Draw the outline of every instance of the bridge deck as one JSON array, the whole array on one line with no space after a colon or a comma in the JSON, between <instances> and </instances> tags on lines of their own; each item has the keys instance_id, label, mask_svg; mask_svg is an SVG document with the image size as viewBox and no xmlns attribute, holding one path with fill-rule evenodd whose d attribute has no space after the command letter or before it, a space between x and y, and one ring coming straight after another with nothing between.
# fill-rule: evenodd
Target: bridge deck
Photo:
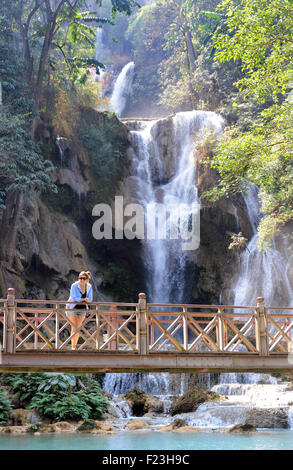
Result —
<instances>
[{"instance_id":1,"label":"bridge deck","mask_svg":"<svg viewBox=\"0 0 293 470\"><path fill-rule=\"evenodd\" d=\"M77 351L25 351L12 354L3 353L0 357L0 372L74 372L79 373L86 372L91 373L138 372L169 372L173 373L184 372L195 373L218 372L292 372L293 366L293 359L290 354L276 354L268 356L261 356L257 354L248 354L204 353L200 354L182 353L158 353L143 355L133 353L112 351L103 352Z\"/></svg>"}]
</instances>

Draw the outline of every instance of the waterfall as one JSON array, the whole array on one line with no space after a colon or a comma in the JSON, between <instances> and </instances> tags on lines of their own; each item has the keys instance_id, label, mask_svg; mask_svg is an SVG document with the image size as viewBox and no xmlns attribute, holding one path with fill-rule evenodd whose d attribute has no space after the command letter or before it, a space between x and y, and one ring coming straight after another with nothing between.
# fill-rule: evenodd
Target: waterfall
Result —
<instances>
[{"instance_id":1,"label":"waterfall","mask_svg":"<svg viewBox=\"0 0 293 470\"><path fill-rule=\"evenodd\" d=\"M213 112L197 111L179 113L170 118L170 155L166 155L161 151L157 141L160 134L160 126L164 120L140 121L130 133L132 145L132 175L131 180L133 188L132 198L143 207L147 215L154 216L155 205L160 203L165 207L177 207L186 205L192 218L192 204L198 200L196 185L194 153L196 141L202 137L204 130L211 130L218 134L223 130L223 119ZM178 239L172 239L168 237L174 228L172 224L173 220L169 215L166 220L169 227L166 239L155 238L143 240L143 257L145 265L147 294L148 301L157 302L184 302L186 291L186 267L188 256L182 249L182 241ZM162 395L182 394L188 386L188 374L157 374L106 374L103 387L115 395L126 392L137 386L147 393ZM199 223L195 217L193 223Z\"/></svg>"},{"instance_id":2,"label":"waterfall","mask_svg":"<svg viewBox=\"0 0 293 470\"><path fill-rule=\"evenodd\" d=\"M164 206L185 204L190 209L191 202L198 201L196 183L194 156L195 143L207 129L219 134L223 127L223 119L213 112L192 111L178 114L170 118L135 122L130 133L132 146L132 175L129 179L128 194L130 200L140 204L147 214L153 215L154 205L160 204ZM293 426L293 396L286 384L267 374L251 373L224 373L220 374L200 374L205 389L211 389L226 397L223 401L203 403L195 412L179 415L191 425L207 427L224 427L251 421L256 427L280 427ZM255 305L257 296L265 296L265 305L292 305L293 294L288 277L288 267L286 257L286 240L282 238L265 252L259 251L257 247L257 228L260 218L257 186L248 183L248 190L244 196L248 217L254 234L240 257L239 269L231 292L234 305ZM182 250L181 240L164 238L146 238L142 240L147 296L149 302L180 303L186 299L186 268L190 254ZM195 383L192 374L147 373L149 374L106 374L104 388L116 396L137 387L149 393L161 396L167 404L169 396L180 395ZM167 216L168 228L168 236L172 231L172 221ZM162 130L162 121L167 127L168 138ZM235 217L240 228L240 221L234 204Z\"/></svg>"},{"instance_id":3,"label":"waterfall","mask_svg":"<svg viewBox=\"0 0 293 470\"><path fill-rule=\"evenodd\" d=\"M102 62L104 59L104 46L103 42L104 32L102 27L97 27L96 40L95 61L96 60Z\"/></svg>"},{"instance_id":4,"label":"waterfall","mask_svg":"<svg viewBox=\"0 0 293 470\"><path fill-rule=\"evenodd\" d=\"M258 242L257 228L260 218L260 213L258 199L258 190L256 186L251 183L247 183L248 187L247 192L244 196L244 200L247 208L247 212L253 231L253 235L246 248L241 255L239 273L235 282L232 292L234 300L232 304L242 306L251 305L255 305L257 296L263 296L265 300L265 305L275 306L280 305L285 305L289 306L293 305L293 290L290 284L288 273L289 266L286 257L286 239L281 237L279 244L281 249L277 250L275 239L272 245L264 252L260 251L257 246Z\"/></svg>"},{"instance_id":5,"label":"waterfall","mask_svg":"<svg viewBox=\"0 0 293 470\"><path fill-rule=\"evenodd\" d=\"M134 70L135 66L134 62L130 62L125 65L115 81L114 86L113 92L110 101L110 107L112 111L116 112L117 116L121 117L127 103L127 100L129 96L134 75Z\"/></svg>"},{"instance_id":6,"label":"waterfall","mask_svg":"<svg viewBox=\"0 0 293 470\"><path fill-rule=\"evenodd\" d=\"M143 258L146 270L147 294L150 302L183 302L186 297L186 266L189 254L180 236L175 237L179 219L184 222L184 216L199 231L199 217L194 155L196 140L200 139L204 130L209 129L219 135L223 126L223 121L221 117L212 112L196 111L178 113L171 118L169 139L172 150L168 155L161 155L157 140L160 133L161 120L142 122L140 129L130 131L133 151L132 162L132 174L135 181L136 201L143 207L149 221L155 221L157 216L158 225L155 237L145 237L143 241ZM178 210L179 214L178 218L167 208ZM162 217L166 216L165 220L166 224L162 223Z\"/></svg>"},{"instance_id":7,"label":"waterfall","mask_svg":"<svg viewBox=\"0 0 293 470\"><path fill-rule=\"evenodd\" d=\"M281 305L293 305L293 290L290 284L288 273L289 266L285 256L286 252L286 239L281 236L278 250L274 239L272 245L264 253L258 249L258 240L257 227L261 216L259 208L258 188L251 183L247 182L247 192L243 195L250 223L253 231L253 235L246 248L241 254L239 270L232 290L233 304L237 306L255 305L257 296L263 296L265 300L265 305L276 306ZM258 413L261 421L255 421L254 425L259 426L262 421L267 424L260 427L283 427L282 421L278 421L273 411L271 411L271 417L263 411L269 407L274 410L284 406L283 420L287 421L289 427L293 428L293 413L290 406L293 396L292 392L286 390L287 384L277 384L276 378L267 374L241 373L220 374L218 385L214 386L213 390L222 395L227 395L229 406L233 405L236 418L235 424L246 421L250 407L259 407ZM209 423L219 424L219 413L215 421L209 416ZM226 416L225 412L221 425L225 422ZM209 410L208 403L205 410Z\"/></svg>"}]
</instances>

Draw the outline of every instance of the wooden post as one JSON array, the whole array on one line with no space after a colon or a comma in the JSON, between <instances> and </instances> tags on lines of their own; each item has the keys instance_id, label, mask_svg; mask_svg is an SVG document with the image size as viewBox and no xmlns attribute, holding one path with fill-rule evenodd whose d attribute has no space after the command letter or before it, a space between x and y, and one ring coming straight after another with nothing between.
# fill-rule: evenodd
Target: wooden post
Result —
<instances>
[{"instance_id":1,"label":"wooden post","mask_svg":"<svg viewBox=\"0 0 293 470\"><path fill-rule=\"evenodd\" d=\"M264 304L264 299L262 296L257 298L256 321L256 347L260 355L264 355L265 356L269 355L268 341L267 326L267 321L265 309Z\"/></svg>"},{"instance_id":2,"label":"wooden post","mask_svg":"<svg viewBox=\"0 0 293 470\"><path fill-rule=\"evenodd\" d=\"M38 348L38 335L36 331L34 334L34 349L37 350ZM39 318L38 319L38 314L36 311L35 314L35 327L38 328Z\"/></svg>"},{"instance_id":3,"label":"wooden post","mask_svg":"<svg viewBox=\"0 0 293 470\"><path fill-rule=\"evenodd\" d=\"M60 323L60 315L59 311L58 304L55 305L56 313L56 317L55 322L56 320L55 327L55 349L58 350L60 346L60 339L59 335Z\"/></svg>"},{"instance_id":4,"label":"wooden post","mask_svg":"<svg viewBox=\"0 0 293 470\"><path fill-rule=\"evenodd\" d=\"M100 346L102 343L101 338L102 338L100 330L100 318L98 309L98 305L95 306L96 312L95 316L96 318L96 349L99 350Z\"/></svg>"},{"instance_id":5,"label":"wooden post","mask_svg":"<svg viewBox=\"0 0 293 470\"><path fill-rule=\"evenodd\" d=\"M183 341L184 349L187 353L188 351L188 316L187 307L183 307Z\"/></svg>"},{"instance_id":6,"label":"wooden post","mask_svg":"<svg viewBox=\"0 0 293 470\"><path fill-rule=\"evenodd\" d=\"M217 323L216 330L217 344L222 352L224 350L227 343L227 330L226 325L224 319L224 309L220 307L218 308L217 317Z\"/></svg>"},{"instance_id":7,"label":"wooden post","mask_svg":"<svg viewBox=\"0 0 293 470\"><path fill-rule=\"evenodd\" d=\"M13 288L9 288L7 294L7 307L5 312L4 333L4 351L7 353L14 353L16 348L16 319L15 296L15 291Z\"/></svg>"},{"instance_id":8,"label":"wooden post","mask_svg":"<svg viewBox=\"0 0 293 470\"><path fill-rule=\"evenodd\" d=\"M138 313L139 323L138 321L139 327L139 353L144 355L148 354L148 324L147 313L146 294L144 293L140 293L138 297Z\"/></svg>"},{"instance_id":9,"label":"wooden post","mask_svg":"<svg viewBox=\"0 0 293 470\"><path fill-rule=\"evenodd\" d=\"M111 305L110 308L110 315L109 320L110 318L110 323L117 329L119 328L118 319L118 315L116 312L117 308L115 305ZM110 350L115 350L115 351L119 349L119 345L118 336L117 334L110 342L109 347ZM107 329L108 334L108 338L110 338L115 331L116 330L109 325L108 326L108 331Z\"/></svg>"},{"instance_id":10,"label":"wooden post","mask_svg":"<svg viewBox=\"0 0 293 470\"><path fill-rule=\"evenodd\" d=\"M293 346L292 337L293 330L292 328L288 331L288 335L291 339L291 341L288 341L287 344L287 349L288 353L292 352L292 344ZM285 325L285 328L290 326L290 317L287 317Z\"/></svg>"}]
</instances>

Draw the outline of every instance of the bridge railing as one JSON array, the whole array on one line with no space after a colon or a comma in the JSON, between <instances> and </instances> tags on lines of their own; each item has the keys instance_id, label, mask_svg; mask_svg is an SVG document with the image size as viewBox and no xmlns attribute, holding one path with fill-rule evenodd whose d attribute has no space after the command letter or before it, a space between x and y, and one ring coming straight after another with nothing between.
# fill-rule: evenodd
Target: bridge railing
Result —
<instances>
[{"instance_id":1,"label":"bridge railing","mask_svg":"<svg viewBox=\"0 0 293 470\"><path fill-rule=\"evenodd\" d=\"M145 294L139 294L137 303L92 302L86 313L86 317L81 326L73 332L72 317L66 316L66 301L15 299L14 289L8 289L7 299L0 300L0 331L3 350L7 353L36 350L41 351L66 351L71 349L71 341L74 335L79 334L80 338L77 347L78 351L95 351L102 352L117 351L137 354L176 353L217 353L261 355L284 354L293 351L293 307L264 307L264 299L259 296L255 306L237 306L147 303Z\"/></svg>"}]
</instances>

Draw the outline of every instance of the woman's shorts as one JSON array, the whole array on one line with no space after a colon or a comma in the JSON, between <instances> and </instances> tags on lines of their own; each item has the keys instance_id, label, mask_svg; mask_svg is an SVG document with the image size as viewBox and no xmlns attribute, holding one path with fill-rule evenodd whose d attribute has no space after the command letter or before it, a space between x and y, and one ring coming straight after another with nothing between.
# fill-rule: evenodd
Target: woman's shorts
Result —
<instances>
[{"instance_id":1,"label":"woman's shorts","mask_svg":"<svg viewBox=\"0 0 293 470\"><path fill-rule=\"evenodd\" d=\"M66 317L78 317L85 318L86 316L86 312L74 311L68 312L67 310L66 315Z\"/></svg>"},{"instance_id":2,"label":"woman's shorts","mask_svg":"<svg viewBox=\"0 0 293 470\"><path fill-rule=\"evenodd\" d=\"M75 308L70 311L66 311L66 316L69 317L78 317L85 318L86 316L86 306L80 305L79 306Z\"/></svg>"}]
</instances>

